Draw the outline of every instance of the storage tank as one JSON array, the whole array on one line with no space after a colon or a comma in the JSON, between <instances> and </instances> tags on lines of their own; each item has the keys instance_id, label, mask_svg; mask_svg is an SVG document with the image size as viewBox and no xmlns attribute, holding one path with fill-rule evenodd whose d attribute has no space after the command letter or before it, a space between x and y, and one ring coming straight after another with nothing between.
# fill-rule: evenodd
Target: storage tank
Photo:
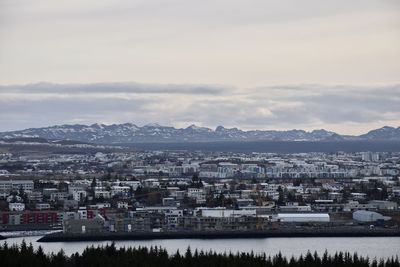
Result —
<instances>
[{"instance_id":1,"label":"storage tank","mask_svg":"<svg viewBox=\"0 0 400 267\"><path fill-rule=\"evenodd\" d=\"M371 211L363 210L358 210L353 213L353 219L360 222L375 222L379 220L389 220L392 218L390 217L384 216L379 213Z\"/></svg>"}]
</instances>

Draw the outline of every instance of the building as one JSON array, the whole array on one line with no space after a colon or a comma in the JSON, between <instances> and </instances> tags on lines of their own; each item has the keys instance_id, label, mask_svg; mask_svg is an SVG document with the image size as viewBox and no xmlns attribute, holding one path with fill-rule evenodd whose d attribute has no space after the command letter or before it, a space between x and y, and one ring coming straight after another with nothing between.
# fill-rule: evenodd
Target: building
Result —
<instances>
[{"instance_id":1,"label":"building","mask_svg":"<svg viewBox=\"0 0 400 267\"><path fill-rule=\"evenodd\" d=\"M396 202L389 201L377 200L371 200L373 201L369 201L369 204L376 206L378 210L397 210L398 208L398 206Z\"/></svg>"},{"instance_id":2,"label":"building","mask_svg":"<svg viewBox=\"0 0 400 267\"><path fill-rule=\"evenodd\" d=\"M278 221L283 222L330 222L330 218L329 214L325 213L279 213L277 216Z\"/></svg>"},{"instance_id":3,"label":"building","mask_svg":"<svg viewBox=\"0 0 400 267\"><path fill-rule=\"evenodd\" d=\"M126 186L112 186L111 189L111 196L128 196L130 192L131 188L132 187Z\"/></svg>"},{"instance_id":4,"label":"building","mask_svg":"<svg viewBox=\"0 0 400 267\"><path fill-rule=\"evenodd\" d=\"M50 201L55 202L60 201L64 201L68 199L68 193L64 192L54 192L50 194Z\"/></svg>"},{"instance_id":5,"label":"building","mask_svg":"<svg viewBox=\"0 0 400 267\"><path fill-rule=\"evenodd\" d=\"M41 192L37 191L30 191L30 192L28 191L27 195L26 193L29 202L42 202L43 200L43 194Z\"/></svg>"},{"instance_id":6,"label":"building","mask_svg":"<svg viewBox=\"0 0 400 267\"><path fill-rule=\"evenodd\" d=\"M31 225L50 224L56 224L58 215L56 211L25 211L21 212L2 212L0 215L0 224L5 225L12 225L27 224Z\"/></svg>"},{"instance_id":7,"label":"building","mask_svg":"<svg viewBox=\"0 0 400 267\"><path fill-rule=\"evenodd\" d=\"M358 210L353 213L353 219L360 222L375 222L381 220L386 221L391 219L390 217L384 216L379 213L371 211L362 210Z\"/></svg>"},{"instance_id":8,"label":"building","mask_svg":"<svg viewBox=\"0 0 400 267\"><path fill-rule=\"evenodd\" d=\"M87 192L82 190L83 191L74 191L72 194L73 200L75 200L79 202L81 202L86 198L87 194Z\"/></svg>"},{"instance_id":9,"label":"building","mask_svg":"<svg viewBox=\"0 0 400 267\"><path fill-rule=\"evenodd\" d=\"M294 212L310 212L312 211L311 206L307 205L303 206L295 205L289 205L287 206L279 206L279 210L282 212L289 212L287 213Z\"/></svg>"},{"instance_id":10,"label":"building","mask_svg":"<svg viewBox=\"0 0 400 267\"><path fill-rule=\"evenodd\" d=\"M7 170L0 169L0 176L6 176L10 174Z\"/></svg>"},{"instance_id":11,"label":"building","mask_svg":"<svg viewBox=\"0 0 400 267\"><path fill-rule=\"evenodd\" d=\"M129 207L129 203L125 201L118 201L117 204L117 208L120 209L128 209Z\"/></svg>"},{"instance_id":12,"label":"building","mask_svg":"<svg viewBox=\"0 0 400 267\"><path fill-rule=\"evenodd\" d=\"M0 181L0 191L8 192L15 191L22 189L25 191L32 191L34 188L34 182L31 180L6 180L4 181Z\"/></svg>"},{"instance_id":13,"label":"building","mask_svg":"<svg viewBox=\"0 0 400 267\"><path fill-rule=\"evenodd\" d=\"M102 199L107 199L111 198L111 193L109 191L101 190L96 190L95 193L95 198L97 199L104 198Z\"/></svg>"},{"instance_id":14,"label":"building","mask_svg":"<svg viewBox=\"0 0 400 267\"><path fill-rule=\"evenodd\" d=\"M9 210L12 211L24 211L25 209L25 204L23 203L9 203Z\"/></svg>"},{"instance_id":15,"label":"building","mask_svg":"<svg viewBox=\"0 0 400 267\"><path fill-rule=\"evenodd\" d=\"M38 210L46 210L50 209L51 205L50 207L50 204L46 203L36 203L35 207L37 211Z\"/></svg>"},{"instance_id":16,"label":"building","mask_svg":"<svg viewBox=\"0 0 400 267\"><path fill-rule=\"evenodd\" d=\"M179 223L179 218L183 217L183 210L182 210L176 209L178 210L170 210L165 213L166 225L167 223L168 228L177 228Z\"/></svg>"},{"instance_id":17,"label":"building","mask_svg":"<svg viewBox=\"0 0 400 267\"><path fill-rule=\"evenodd\" d=\"M85 233L98 233L103 231L104 229L104 225L105 221L103 217L101 215L97 215L95 218L91 219L70 219L64 220L63 225L63 232L66 233L72 233L76 234Z\"/></svg>"},{"instance_id":18,"label":"building","mask_svg":"<svg viewBox=\"0 0 400 267\"><path fill-rule=\"evenodd\" d=\"M199 208L196 210L198 210L197 214L203 217L233 217L252 216L256 216L256 209L236 210L221 208Z\"/></svg>"}]
</instances>

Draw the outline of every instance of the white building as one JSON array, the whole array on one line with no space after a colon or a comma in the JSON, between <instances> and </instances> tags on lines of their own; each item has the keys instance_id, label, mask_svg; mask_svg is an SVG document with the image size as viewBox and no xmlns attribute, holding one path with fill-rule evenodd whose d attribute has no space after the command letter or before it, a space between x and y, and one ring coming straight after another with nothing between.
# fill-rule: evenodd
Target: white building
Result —
<instances>
[{"instance_id":1,"label":"white building","mask_svg":"<svg viewBox=\"0 0 400 267\"><path fill-rule=\"evenodd\" d=\"M187 191L187 195L189 198L200 199L205 198L205 194L203 189L197 188L188 188Z\"/></svg>"},{"instance_id":2,"label":"white building","mask_svg":"<svg viewBox=\"0 0 400 267\"><path fill-rule=\"evenodd\" d=\"M285 212L310 212L312 211L311 206L307 205L303 206L295 205L289 205L287 206L281 206L279 207L280 211Z\"/></svg>"},{"instance_id":3,"label":"white building","mask_svg":"<svg viewBox=\"0 0 400 267\"><path fill-rule=\"evenodd\" d=\"M0 176L5 176L9 175L9 172L6 170L0 170Z\"/></svg>"},{"instance_id":4,"label":"white building","mask_svg":"<svg viewBox=\"0 0 400 267\"><path fill-rule=\"evenodd\" d=\"M182 217L183 217L183 210L177 209L175 210L169 210L165 212L165 215L166 221L169 227L175 227L177 226L179 222L179 218Z\"/></svg>"},{"instance_id":5,"label":"white building","mask_svg":"<svg viewBox=\"0 0 400 267\"><path fill-rule=\"evenodd\" d=\"M202 217L212 217L216 218L231 217L239 217L246 216L255 217L256 215L256 209L236 210L221 208L199 208L198 211Z\"/></svg>"},{"instance_id":6,"label":"white building","mask_svg":"<svg viewBox=\"0 0 400 267\"><path fill-rule=\"evenodd\" d=\"M160 186L160 181L159 183L158 179L147 179L143 181L143 185L146 187L153 188L159 188Z\"/></svg>"},{"instance_id":7,"label":"white building","mask_svg":"<svg viewBox=\"0 0 400 267\"><path fill-rule=\"evenodd\" d=\"M79 202L83 201L86 197L87 196L87 192L85 191L74 191L72 194L74 200L78 201Z\"/></svg>"},{"instance_id":8,"label":"white building","mask_svg":"<svg viewBox=\"0 0 400 267\"><path fill-rule=\"evenodd\" d=\"M120 209L128 209L129 207L129 206L128 202L124 201L118 201L117 204L117 208Z\"/></svg>"},{"instance_id":9,"label":"white building","mask_svg":"<svg viewBox=\"0 0 400 267\"><path fill-rule=\"evenodd\" d=\"M330 218L329 214L325 213L280 213L277 215L277 219L282 222L330 222Z\"/></svg>"},{"instance_id":10,"label":"white building","mask_svg":"<svg viewBox=\"0 0 400 267\"><path fill-rule=\"evenodd\" d=\"M91 205L87 206L91 209L101 209L110 208L111 206L111 204L106 202L104 203L97 203L93 205Z\"/></svg>"},{"instance_id":11,"label":"white building","mask_svg":"<svg viewBox=\"0 0 400 267\"><path fill-rule=\"evenodd\" d=\"M77 211L79 218L79 219L83 219L85 220L87 219L87 215L88 215L87 211L85 207L80 207L78 211Z\"/></svg>"},{"instance_id":12,"label":"white building","mask_svg":"<svg viewBox=\"0 0 400 267\"><path fill-rule=\"evenodd\" d=\"M68 188L68 192L69 194L73 194L74 192L78 192L85 191L87 187L83 185L69 185Z\"/></svg>"},{"instance_id":13,"label":"white building","mask_svg":"<svg viewBox=\"0 0 400 267\"><path fill-rule=\"evenodd\" d=\"M25 209L25 204L23 203L9 203L9 210L12 211L24 211Z\"/></svg>"},{"instance_id":14,"label":"white building","mask_svg":"<svg viewBox=\"0 0 400 267\"><path fill-rule=\"evenodd\" d=\"M131 188L128 186L112 186L111 189L111 196L115 196L117 195L121 196L125 196L130 193Z\"/></svg>"},{"instance_id":15,"label":"white building","mask_svg":"<svg viewBox=\"0 0 400 267\"><path fill-rule=\"evenodd\" d=\"M39 210L46 210L50 209L51 205L50 207L50 204L46 203L37 203L35 206L36 209Z\"/></svg>"},{"instance_id":16,"label":"white building","mask_svg":"<svg viewBox=\"0 0 400 267\"><path fill-rule=\"evenodd\" d=\"M65 192L55 192L50 194L50 201L54 201L52 202L59 201L63 201L68 199L68 194Z\"/></svg>"},{"instance_id":17,"label":"white building","mask_svg":"<svg viewBox=\"0 0 400 267\"><path fill-rule=\"evenodd\" d=\"M239 168L237 164L232 163L228 162L220 162L218 165L218 178L225 178L232 177Z\"/></svg>"},{"instance_id":18,"label":"white building","mask_svg":"<svg viewBox=\"0 0 400 267\"><path fill-rule=\"evenodd\" d=\"M7 180L3 181L0 181L0 191L5 191L7 192L20 190L21 188L25 191L32 191L34 188L34 182L31 180Z\"/></svg>"},{"instance_id":19,"label":"white building","mask_svg":"<svg viewBox=\"0 0 400 267\"><path fill-rule=\"evenodd\" d=\"M142 186L141 185L141 182L139 181L123 181L119 182L123 185L125 185L131 187L132 187L133 191L136 191L138 187Z\"/></svg>"}]
</instances>

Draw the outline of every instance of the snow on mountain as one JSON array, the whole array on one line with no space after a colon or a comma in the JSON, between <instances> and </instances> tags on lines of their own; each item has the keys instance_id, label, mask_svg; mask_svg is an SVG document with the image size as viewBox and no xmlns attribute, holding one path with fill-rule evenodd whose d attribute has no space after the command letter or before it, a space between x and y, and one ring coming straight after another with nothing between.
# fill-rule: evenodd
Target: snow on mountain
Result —
<instances>
[{"instance_id":1,"label":"snow on mountain","mask_svg":"<svg viewBox=\"0 0 400 267\"><path fill-rule=\"evenodd\" d=\"M109 125L101 124L83 125L79 124L69 125L59 125L41 128L31 128L26 130L6 132L0 133L0 138L12 138L29 137L64 140L74 140L84 142L91 142L104 144L117 143L150 142L180 142L245 141L270 140L271 141L331 141L354 140L400 140L400 128L395 128L386 126L382 128L370 131L366 134L359 136L344 136L322 129L309 132L302 130L277 131L273 130L266 131L258 130L245 131L237 128L226 128L223 126L218 126L215 130L205 127L200 127L193 124L185 128L176 128L168 126L162 126L158 124L150 124L140 127L131 123L126 123L122 124L113 124Z\"/></svg>"},{"instance_id":2,"label":"snow on mountain","mask_svg":"<svg viewBox=\"0 0 400 267\"><path fill-rule=\"evenodd\" d=\"M360 136L361 138L371 140L399 140L400 142L400 127L396 128L387 126L384 126L384 127L377 129L369 131L368 133Z\"/></svg>"}]
</instances>

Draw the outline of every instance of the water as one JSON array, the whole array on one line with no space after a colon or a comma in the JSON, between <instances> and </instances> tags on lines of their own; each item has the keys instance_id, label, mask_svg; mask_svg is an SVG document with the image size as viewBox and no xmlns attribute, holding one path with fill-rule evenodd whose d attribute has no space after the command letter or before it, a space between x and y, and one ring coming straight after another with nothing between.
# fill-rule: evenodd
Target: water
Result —
<instances>
[{"instance_id":1,"label":"water","mask_svg":"<svg viewBox=\"0 0 400 267\"><path fill-rule=\"evenodd\" d=\"M116 241L115 244L118 247L160 246L164 248L170 253L175 253L178 249L182 252L186 250L189 245L193 251L195 249L207 251L211 250L222 253L225 252L246 252L265 253L268 255L274 255L280 252L287 257L303 255L309 250L312 252L317 251L320 255L326 250L330 253L334 253L338 251L347 251L352 253L356 252L360 255L376 258L400 257L400 237L362 237L340 238L274 238L252 239L221 239L215 240L193 239L161 240L139 241ZM58 252L62 248L67 255L77 252L81 252L88 246L106 245L110 241L86 242L65 242L41 243L35 242L41 237L35 236L25 237L11 238L7 239L7 244L20 244L24 238L27 243L32 243L35 248L41 245L46 253Z\"/></svg>"},{"instance_id":2,"label":"water","mask_svg":"<svg viewBox=\"0 0 400 267\"><path fill-rule=\"evenodd\" d=\"M375 152L400 152L400 141L328 141L324 142L300 141L223 141L216 142L187 142L165 143L144 143L122 144L126 146L138 149L151 150L185 150L194 151L198 150L205 151L243 152L260 152L283 153L319 152L323 152L327 153L340 151L349 152L370 151Z\"/></svg>"}]
</instances>

